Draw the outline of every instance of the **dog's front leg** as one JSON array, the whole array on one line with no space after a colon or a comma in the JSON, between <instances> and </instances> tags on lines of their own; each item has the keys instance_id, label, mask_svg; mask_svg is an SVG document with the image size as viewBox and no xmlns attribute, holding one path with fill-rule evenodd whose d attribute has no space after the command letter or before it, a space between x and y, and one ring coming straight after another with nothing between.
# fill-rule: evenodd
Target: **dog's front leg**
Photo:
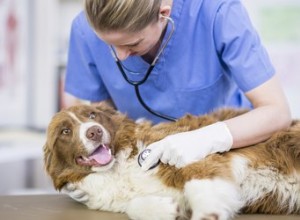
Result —
<instances>
[{"instance_id":1,"label":"dog's front leg","mask_svg":"<svg viewBox=\"0 0 300 220\"><path fill-rule=\"evenodd\" d=\"M72 183L68 183L63 187L62 192L66 194L70 197L76 201L84 204L88 203L89 199L89 195L84 191L79 188L76 184Z\"/></svg>"},{"instance_id":2,"label":"dog's front leg","mask_svg":"<svg viewBox=\"0 0 300 220\"><path fill-rule=\"evenodd\" d=\"M126 207L126 212L130 219L135 220L175 220L178 215L179 217L179 208L178 204L172 197L150 196L143 196L145 197L140 197L132 199L128 204L127 209Z\"/></svg>"}]
</instances>

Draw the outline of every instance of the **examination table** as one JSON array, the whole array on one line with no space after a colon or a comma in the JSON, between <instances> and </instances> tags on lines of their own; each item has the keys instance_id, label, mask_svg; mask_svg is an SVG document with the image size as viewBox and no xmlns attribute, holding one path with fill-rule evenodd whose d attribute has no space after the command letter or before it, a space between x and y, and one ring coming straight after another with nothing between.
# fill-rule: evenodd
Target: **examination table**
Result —
<instances>
[{"instance_id":1,"label":"examination table","mask_svg":"<svg viewBox=\"0 0 300 220\"><path fill-rule=\"evenodd\" d=\"M53 194L55 195L30 195L8 196L0 196L0 220L127 220L126 215L114 213L97 211L87 209L85 206L74 201L66 195L63 194L59 195ZM300 220L300 216L295 216L287 215L289 216L265 215L256 215L241 215L236 217L235 220Z\"/></svg>"}]
</instances>

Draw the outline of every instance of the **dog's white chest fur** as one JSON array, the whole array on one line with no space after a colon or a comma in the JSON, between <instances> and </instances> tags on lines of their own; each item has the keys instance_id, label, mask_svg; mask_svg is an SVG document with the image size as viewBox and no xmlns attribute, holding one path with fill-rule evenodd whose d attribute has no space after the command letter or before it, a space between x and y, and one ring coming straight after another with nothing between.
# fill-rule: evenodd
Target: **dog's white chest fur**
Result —
<instances>
[{"instance_id":1,"label":"dog's white chest fur","mask_svg":"<svg viewBox=\"0 0 300 220\"><path fill-rule=\"evenodd\" d=\"M220 206L228 205L227 209L232 211L225 214L222 219L227 219L233 216L236 211L246 204L256 200L276 187L283 203L288 201L290 196L290 190L283 190L291 184L283 185L284 182L296 181L295 177L291 176L289 181L279 181L282 183L276 183L275 176L270 169L261 170L261 172L255 172L248 167L248 161L246 158L237 156L232 160L233 174L235 178L235 184L229 182L218 178L214 179L192 180L186 183L183 191L171 188L164 185L156 176L157 168L145 172L139 166L137 162L137 157L128 159L129 152L122 152L118 157L113 168L107 171L88 175L84 180L79 183L78 187L89 195L89 201L86 205L90 208L116 212L125 212L130 215L130 208L133 210L131 216L133 219L136 214L146 219L145 214L149 209L149 219L157 217L158 213L152 211L165 207L165 211L174 209L174 215L168 213L171 219L178 214L177 206L181 208L180 212L185 214L188 209L199 210L199 214L193 214L200 217L204 214L203 210L209 210L214 213L215 204L221 203ZM299 194L299 184L296 184L294 192ZM299 200L296 194L293 200ZM201 197L197 197L200 191ZM137 214L139 209L141 213ZM162 217L168 219L168 216ZM295 202L300 205L299 201Z\"/></svg>"},{"instance_id":2,"label":"dog's white chest fur","mask_svg":"<svg viewBox=\"0 0 300 220\"><path fill-rule=\"evenodd\" d=\"M150 195L154 195L162 197L166 197L171 196L178 201L182 200L182 195L178 190L167 187L153 174L157 172L157 169L150 170L146 172L141 169L137 162L137 158L127 159L127 152L123 152L119 155L117 160L116 160L113 168L107 171L103 172L90 174L79 183L79 188L88 193L89 195L89 200L88 207L94 209L99 209L108 211L125 212L129 201L138 197L142 197Z\"/></svg>"}]
</instances>

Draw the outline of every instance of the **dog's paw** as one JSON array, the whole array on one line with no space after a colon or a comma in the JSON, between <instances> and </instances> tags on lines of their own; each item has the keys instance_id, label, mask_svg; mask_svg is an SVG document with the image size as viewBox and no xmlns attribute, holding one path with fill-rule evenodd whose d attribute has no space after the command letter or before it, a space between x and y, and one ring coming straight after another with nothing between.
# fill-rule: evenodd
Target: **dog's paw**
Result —
<instances>
[{"instance_id":1,"label":"dog's paw","mask_svg":"<svg viewBox=\"0 0 300 220\"><path fill-rule=\"evenodd\" d=\"M159 219L163 220L167 219L174 220L179 214L179 206L175 200L173 198L169 197L162 197L157 200L159 200L157 204L154 205L153 210L155 210L154 213L154 218L151 219Z\"/></svg>"},{"instance_id":2,"label":"dog's paw","mask_svg":"<svg viewBox=\"0 0 300 220\"><path fill-rule=\"evenodd\" d=\"M152 219L161 220L175 220L179 215L179 207L177 203L173 198L169 197L164 197L149 196L145 197L142 197L132 200L128 206L126 213L128 214L131 219L136 220L154 220Z\"/></svg>"},{"instance_id":3,"label":"dog's paw","mask_svg":"<svg viewBox=\"0 0 300 220\"><path fill-rule=\"evenodd\" d=\"M204 213L201 214L199 215L200 214L196 215L194 214L192 218L190 219L193 220L216 220L225 219L221 217L220 216L218 213L202 214Z\"/></svg>"},{"instance_id":4,"label":"dog's paw","mask_svg":"<svg viewBox=\"0 0 300 220\"><path fill-rule=\"evenodd\" d=\"M76 184L71 183L67 183L63 188L63 193L67 194L70 197L76 201L84 204L88 203L89 199L89 195L84 191L79 188Z\"/></svg>"}]
</instances>

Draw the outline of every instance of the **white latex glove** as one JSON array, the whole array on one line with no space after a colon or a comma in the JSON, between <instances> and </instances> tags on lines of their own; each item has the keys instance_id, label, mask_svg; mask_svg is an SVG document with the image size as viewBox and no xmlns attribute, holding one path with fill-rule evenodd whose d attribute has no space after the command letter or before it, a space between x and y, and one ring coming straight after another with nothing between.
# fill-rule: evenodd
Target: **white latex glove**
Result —
<instances>
[{"instance_id":1,"label":"white latex glove","mask_svg":"<svg viewBox=\"0 0 300 220\"><path fill-rule=\"evenodd\" d=\"M233 139L231 134L227 126L224 122L218 122L208 126L195 130L176 134L168 136L161 140L157 142L150 144L147 148L151 150L150 154L145 160L142 165L142 170L147 170L155 164L160 160L163 163L168 164L173 166L174 164L178 169L186 165L197 161L205 157L210 154L218 152L223 152L227 151L231 148L233 143Z\"/></svg>"},{"instance_id":2,"label":"white latex glove","mask_svg":"<svg viewBox=\"0 0 300 220\"><path fill-rule=\"evenodd\" d=\"M69 196L76 201L84 204L88 202L89 201L89 197L87 193L77 188L74 184L70 183L67 183L63 188L63 192Z\"/></svg>"}]
</instances>

